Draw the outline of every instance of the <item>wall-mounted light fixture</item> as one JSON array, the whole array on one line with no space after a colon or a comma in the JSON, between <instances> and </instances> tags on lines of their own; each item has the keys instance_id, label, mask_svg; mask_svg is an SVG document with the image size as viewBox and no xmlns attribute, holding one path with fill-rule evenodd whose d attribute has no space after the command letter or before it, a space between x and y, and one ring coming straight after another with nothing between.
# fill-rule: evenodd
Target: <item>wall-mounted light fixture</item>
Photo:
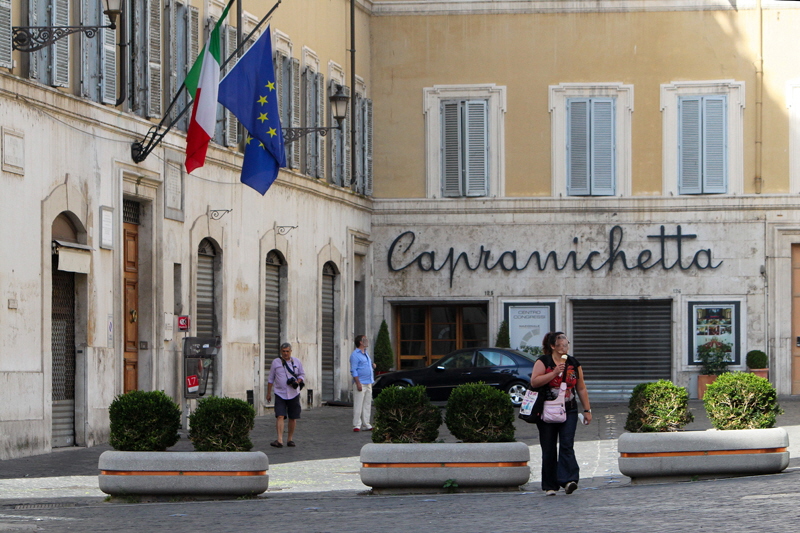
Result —
<instances>
[{"instance_id":1,"label":"wall-mounted light fixture","mask_svg":"<svg viewBox=\"0 0 800 533\"><path fill-rule=\"evenodd\" d=\"M347 107L350 100L350 97L344 93L343 87L339 85L336 93L330 96L330 102L332 114L337 123L336 127L293 128L283 128L284 138L284 143L287 145L311 133L318 133L324 137L328 132L335 129L341 129L342 121L346 118L347 112Z\"/></svg>"},{"instance_id":2,"label":"wall-mounted light fixture","mask_svg":"<svg viewBox=\"0 0 800 533\"><path fill-rule=\"evenodd\" d=\"M51 45L60 39L74 33L82 32L89 38L93 38L100 29L116 29L116 19L121 13L121 6L122 0L103 0L106 8L103 13L108 16L110 24L106 26L57 26L13 27L13 34L12 45L13 49L23 52L33 52Z\"/></svg>"}]
</instances>

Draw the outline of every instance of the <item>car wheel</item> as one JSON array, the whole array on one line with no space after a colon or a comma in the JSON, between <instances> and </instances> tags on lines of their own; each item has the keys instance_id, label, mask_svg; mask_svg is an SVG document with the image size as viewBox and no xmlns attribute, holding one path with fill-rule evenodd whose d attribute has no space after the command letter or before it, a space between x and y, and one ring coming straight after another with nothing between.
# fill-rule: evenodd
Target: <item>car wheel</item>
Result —
<instances>
[{"instance_id":1,"label":"car wheel","mask_svg":"<svg viewBox=\"0 0 800 533\"><path fill-rule=\"evenodd\" d=\"M393 383L389 386L393 386L402 389L410 387L410 385L406 382L402 381L398 381Z\"/></svg>"},{"instance_id":2,"label":"car wheel","mask_svg":"<svg viewBox=\"0 0 800 533\"><path fill-rule=\"evenodd\" d=\"M506 389L510 397L512 403L514 407L519 407L523 401L527 388L526 383L517 381L510 384Z\"/></svg>"}]
</instances>

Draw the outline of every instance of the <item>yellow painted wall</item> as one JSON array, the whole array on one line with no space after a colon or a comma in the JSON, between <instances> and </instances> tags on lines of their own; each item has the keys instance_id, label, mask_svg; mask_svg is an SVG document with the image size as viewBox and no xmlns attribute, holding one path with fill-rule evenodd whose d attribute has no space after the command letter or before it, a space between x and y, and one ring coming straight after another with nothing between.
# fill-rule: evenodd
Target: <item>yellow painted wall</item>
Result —
<instances>
[{"instance_id":1,"label":"yellow painted wall","mask_svg":"<svg viewBox=\"0 0 800 533\"><path fill-rule=\"evenodd\" d=\"M660 108L660 85L674 81L730 79L745 83L744 158L744 192L754 193L756 62L758 51L758 11L645 12L623 13L389 16L372 17L372 66L375 107L375 197L425 197L425 144L421 89L435 85L491 83L508 87L508 103L506 119L506 197L551 196L551 126L548 105L548 86L572 82L619 82L634 85L634 109L632 123L632 194L642 196L662 195L662 118ZM788 191L788 128L785 89L785 80L800 77L795 36L800 28L800 11L765 11L764 167L765 185L763 193Z\"/></svg>"}]
</instances>

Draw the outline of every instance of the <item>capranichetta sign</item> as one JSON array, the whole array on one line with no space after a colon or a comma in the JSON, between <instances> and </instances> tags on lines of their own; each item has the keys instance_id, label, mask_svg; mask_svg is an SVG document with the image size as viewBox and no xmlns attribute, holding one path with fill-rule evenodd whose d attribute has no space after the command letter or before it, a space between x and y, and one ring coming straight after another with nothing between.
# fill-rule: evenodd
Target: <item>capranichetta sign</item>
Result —
<instances>
[{"instance_id":1,"label":"capranichetta sign","mask_svg":"<svg viewBox=\"0 0 800 533\"><path fill-rule=\"evenodd\" d=\"M660 265L666 271L676 267L681 270L698 269L717 269L723 262L714 263L711 248L696 250L691 261L685 264L683 246L686 241L697 238L696 234L683 234L680 224L672 235L666 233L665 226L661 225L659 234L646 236L657 241L657 250L645 249L635 255L622 249L624 237L623 227L616 225L609 230L608 248L604 252L591 251L582 258L574 249L559 258L557 251L520 253L516 250L504 251L496 255L482 244L476 256L463 252L457 253L451 246L439 263L435 257L444 255L434 250L412 251L416 236L413 231L406 231L397 236L389 248L387 261L390 272L399 272L415 264L422 272L439 271L448 268L451 287L453 278L460 265L473 272L481 268L490 271L499 268L505 271L525 271L531 264L541 272L550 267L560 272L570 265L575 272L585 269L596 271L606 268L610 273L616 264L627 270L639 269L645 271ZM675 257L674 261L668 262L668 250L670 257ZM574 237L573 244L578 244L578 238Z\"/></svg>"}]
</instances>

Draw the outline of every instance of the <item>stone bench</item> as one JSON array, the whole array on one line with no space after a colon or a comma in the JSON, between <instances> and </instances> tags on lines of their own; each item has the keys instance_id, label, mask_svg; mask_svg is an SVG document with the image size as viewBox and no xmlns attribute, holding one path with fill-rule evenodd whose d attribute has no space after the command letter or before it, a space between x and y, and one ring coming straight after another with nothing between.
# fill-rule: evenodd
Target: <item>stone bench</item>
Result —
<instances>
[{"instance_id":1,"label":"stone bench","mask_svg":"<svg viewBox=\"0 0 800 533\"><path fill-rule=\"evenodd\" d=\"M268 487L268 457L262 452L137 452L105 451L99 457L99 487L101 491L114 496L131 495L214 495L237 496L262 494Z\"/></svg>"},{"instance_id":2,"label":"stone bench","mask_svg":"<svg viewBox=\"0 0 800 533\"><path fill-rule=\"evenodd\" d=\"M719 430L655 433L624 433L618 438L619 469L622 474L631 477L633 484L654 481L662 481L666 478L688 479L694 477L701 478L724 477L743 475L779 473L789 465L788 434L782 427L769 429Z\"/></svg>"},{"instance_id":3,"label":"stone bench","mask_svg":"<svg viewBox=\"0 0 800 533\"><path fill-rule=\"evenodd\" d=\"M362 447L360 458L362 465L360 472L362 482L377 492L385 492L393 490L427 489L427 491L443 491L445 483L451 480L457 485L457 490L516 490L530 479L530 469L528 465L530 454L527 445L521 442L504 443L436 443L414 444L367 444Z\"/></svg>"}]
</instances>

